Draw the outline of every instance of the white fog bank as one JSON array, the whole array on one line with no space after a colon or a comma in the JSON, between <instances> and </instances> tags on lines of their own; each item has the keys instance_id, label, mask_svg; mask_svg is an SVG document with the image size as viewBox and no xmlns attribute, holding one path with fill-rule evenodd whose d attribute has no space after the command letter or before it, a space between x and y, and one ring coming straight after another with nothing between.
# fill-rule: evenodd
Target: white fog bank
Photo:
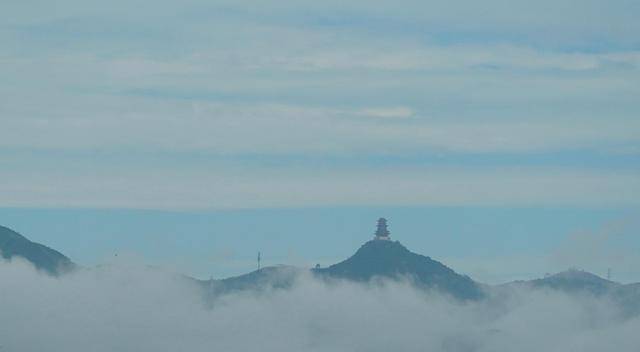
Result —
<instances>
[{"instance_id":1,"label":"white fog bank","mask_svg":"<svg viewBox=\"0 0 640 352\"><path fill-rule=\"evenodd\" d=\"M480 302L463 304L438 295L425 293L398 282L375 287L355 284L326 284L309 277L301 277L292 289L256 294L232 294L217 299L212 308L207 305L200 290L188 280L136 265L120 264L89 270L84 270L59 278L54 278L38 273L27 263L15 259L12 263L0 262L0 352L67 351L71 352L154 351L275 351L282 352L293 351L558 351L636 351L640 345L640 318L623 319L615 305L605 300L542 291L520 292Z\"/></svg>"}]
</instances>

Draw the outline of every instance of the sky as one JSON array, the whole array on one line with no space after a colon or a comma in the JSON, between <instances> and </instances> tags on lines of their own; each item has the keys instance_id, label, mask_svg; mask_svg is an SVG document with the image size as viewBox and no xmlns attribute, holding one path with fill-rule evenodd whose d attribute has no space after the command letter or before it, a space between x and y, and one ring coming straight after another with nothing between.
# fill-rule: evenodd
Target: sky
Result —
<instances>
[{"instance_id":1,"label":"sky","mask_svg":"<svg viewBox=\"0 0 640 352\"><path fill-rule=\"evenodd\" d=\"M576 266L603 273L610 265L623 281L639 281L638 235L640 212L640 21L640 3L634 0L446 1L263 1L256 3L237 1L64 1L16 1L3 6L0 21L0 223L64 252L86 266L106 261L116 251L196 276L226 276L251 270L257 251L264 251L267 263L326 264L349 255L371 235L376 217L389 216L396 237L415 251L443 260L456 269L493 283Z\"/></svg>"}]
</instances>

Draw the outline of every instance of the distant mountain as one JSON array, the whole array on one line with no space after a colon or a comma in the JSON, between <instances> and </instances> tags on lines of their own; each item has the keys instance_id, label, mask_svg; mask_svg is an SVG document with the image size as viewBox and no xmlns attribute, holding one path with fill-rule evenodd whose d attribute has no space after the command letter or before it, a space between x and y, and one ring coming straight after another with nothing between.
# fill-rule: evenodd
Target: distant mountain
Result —
<instances>
[{"instance_id":1,"label":"distant mountain","mask_svg":"<svg viewBox=\"0 0 640 352\"><path fill-rule=\"evenodd\" d=\"M530 289L549 289L561 291L568 293L581 293L599 296L608 294L622 285L618 283L602 278L594 274L580 270L573 269L547 276L543 278L526 281L517 281L498 286L495 289L521 288Z\"/></svg>"},{"instance_id":2,"label":"distant mountain","mask_svg":"<svg viewBox=\"0 0 640 352\"><path fill-rule=\"evenodd\" d=\"M544 278L533 280L528 283L535 287L541 287L555 289L573 293L576 292L585 292L597 295L601 295L609 293L615 288L621 285L620 284L607 280L596 275L585 271L572 269L553 275L548 276Z\"/></svg>"},{"instance_id":3,"label":"distant mountain","mask_svg":"<svg viewBox=\"0 0 640 352\"><path fill-rule=\"evenodd\" d=\"M464 300L471 299L477 299L483 297L483 291L479 285L467 276L461 275L439 262L428 257L411 252L400 243L387 240L373 240L366 243L351 257L342 262L323 269L314 269L315 274L325 278L345 279L354 281L363 282L378 278L395 279L408 279L419 288L434 289Z\"/></svg>"},{"instance_id":4,"label":"distant mountain","mask_svg":"<svg viewBox=\"0 0 640 352\"><path fill-rule=\"evenodd\" d=\"M291 287L299 276L305 270L290 266L281 265L277 266L267 267L242 275L219 280L215 280L201 281L210 294L215 295L225 294L234 292L247 290L257 292L266 291L274 289L286 289Z\"/></svg>"},{"instance_id":5,"label":"distant mountain","mask_svg":"<svg viewBox=\"0 0 640 352\"><path fill-rule=\"evenodd\" d=\"M458 274L441 263L424 256L413 253L399 243L386 240L374 240L366 243L351 257L344 261L323 269L314 269L310 272L317 277L324 279L346 280L360 282L366 282L377 279L409 280L417 287L423 289L432 289L449 294L456 298L465 300L482 298L484 294L480 286L468 277ZM213 296L240 291L249 291L260 292L275 289L284 289L292 287L300 274L308 272L306 270L288 266L265 267L247 274L220 280L201 281L201 285Z\"/></svg>"},{"instance_id":6,"label":"distant mountain","mask_svg":"<svg viewBox=\"0 0 640 352\"><path fill-rule=\"evenodd\" d=\"M572 269L542 278L528 281L517 281L497 286L493 286L491 290L497 297L508 295L512 289L522 289L526 290L539 289L553 290L573 295L591 295L597 297L605 297L610 299L617 304L622 314L629 317L640 315L640 283L630 284L622 284L602 278L594 274L580 270Z\"/></svg>"},{"instance_id":7,"label":"distant mountain","mask_svg":"<svg viewBox=\"0 0 640 352\"><path fill-rule=\"evenodd\" d=\"M18 233L6 227L0 226L0 255L5 259L11 259L15 257L21 257L32 263L38 269L52 275L58 275L74 268L75 266L71 260L62 254L50 248L38 243L32 242Z\"/></svg>"}]
</instances>

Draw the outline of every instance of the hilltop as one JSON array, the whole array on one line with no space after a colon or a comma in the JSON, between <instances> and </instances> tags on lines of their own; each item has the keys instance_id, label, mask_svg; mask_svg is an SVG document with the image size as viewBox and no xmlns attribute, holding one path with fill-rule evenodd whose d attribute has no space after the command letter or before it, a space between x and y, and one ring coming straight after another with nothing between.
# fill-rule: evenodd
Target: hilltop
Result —
<instances>
[{"instance_id":1,"label":"hilltop","mask_svg":"<svg viewBox=\"0 0 640 352\"><path fill-rule=\"evenodd\" d=\"M41 244L33 242L29 240L20 234L4 226L0 226L0 255L5 259L10 260L17 256L25 259L34 265L37 269L52 275L58 275L74 268L75 264L68 258L59 252Z\"/></svg>"}]
</instances>

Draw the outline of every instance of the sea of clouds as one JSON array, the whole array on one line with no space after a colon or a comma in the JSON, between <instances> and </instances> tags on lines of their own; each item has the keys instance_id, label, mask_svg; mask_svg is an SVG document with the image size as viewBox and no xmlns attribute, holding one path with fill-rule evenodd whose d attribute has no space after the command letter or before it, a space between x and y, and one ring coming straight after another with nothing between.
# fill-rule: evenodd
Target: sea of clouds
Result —
<instances>
[{"instance_id":1,"label":"sea of clouds","mask_svg":"<svg viewBox=\"0 0 640 352\"><path fill-rule=\"evenodd\" d=\"M252 293L234 293L208 300L202 289L191 280L142 265L122 263L79 271L57 278L38 273L30 264L20 260L0 263L0 352L83 351L137 351L266 351L497 351L637 351L640 344L640 318L624 318L618 307L607 300L547 291L507 291L480 302L462 303L437 294L415 290L408 284L397 282L369 285L350 283L326 283L302 275L291 289Z\"/></svg>"}]
</instances>

